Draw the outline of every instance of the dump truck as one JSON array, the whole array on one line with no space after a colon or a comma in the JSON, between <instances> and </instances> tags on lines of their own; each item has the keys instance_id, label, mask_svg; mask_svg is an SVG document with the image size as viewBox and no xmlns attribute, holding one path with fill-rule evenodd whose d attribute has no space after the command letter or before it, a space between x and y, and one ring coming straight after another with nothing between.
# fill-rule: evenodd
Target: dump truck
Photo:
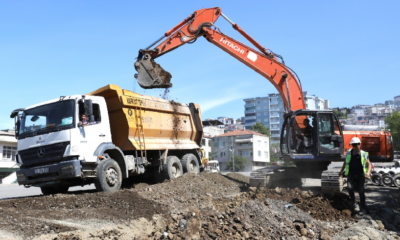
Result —
<instances>
[{"instance_id":1,"label":"dump truck","mask_svg":"<svg viewBox=\"0 0 400 240\"><path fill-rule=\"evenodd\" d=\"M43 194L66 193L71 186L81 186L94 183L98 191L110 192L119 190L123 180L135 175L139 175L161 179L174 179L186 172L198 173L202 165L201 160L204 156L201 146L203 131L200 108L198 104L184 104L155 97L142 95L128 90L123 90L115 85L108 85L85 95L65 96L28 107L14 110L11 115L15 120L16 137L18 141L18 150L17 161L21 166L17 173L18 184L28 187L33 186L41 188ZM84 114L87 119L86 123L81 120Z\"/></svg>"}]
</instances>

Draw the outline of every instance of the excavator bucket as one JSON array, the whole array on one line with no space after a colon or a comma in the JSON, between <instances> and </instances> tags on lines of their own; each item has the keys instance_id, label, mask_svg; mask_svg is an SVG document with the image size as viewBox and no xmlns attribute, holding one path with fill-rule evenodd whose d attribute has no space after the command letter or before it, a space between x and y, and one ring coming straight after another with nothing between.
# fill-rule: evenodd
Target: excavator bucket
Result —
<instances>
[{"instance_id":1,"label":"excavator bucket","mask_svg":"<svg viewBox=\"0 0 400 240\"><path fill-rule=\"evenodd\" d=\"M170 82L172 76L169 72L165 71L162 67L153 60L149 54L145 54L143 59L137 61L134 66L138 73L135 76L140 86L145 89L160 88L168 88L173 86Z\"/></svg>"}]
</instances>

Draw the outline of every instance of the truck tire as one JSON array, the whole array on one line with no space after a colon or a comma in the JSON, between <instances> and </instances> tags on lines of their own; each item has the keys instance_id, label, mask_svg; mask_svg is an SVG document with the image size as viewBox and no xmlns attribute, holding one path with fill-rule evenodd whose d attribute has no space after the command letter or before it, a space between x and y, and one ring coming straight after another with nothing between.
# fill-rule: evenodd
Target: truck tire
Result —
<instances>
[{"instance_id":1,"label":"truck tire","mask_svg":"<svg viewBox=\"0 0 400 240\"><path fill-rule=\"evenodd\" d=\"M371 177L371 181L373 185L378 186L382 184L382 178L381 174L377 173L374 173Z\"/></svg>"},{"instance_id":2,"label":"truck tire","mask_svg":"<svg viewBox=\"0 0 400 240\"><path fill-rule=\"evenodd\" d=\"M183 172L186 173L186 172L191 173L199 173L199 164L197 159L195 155L190 153L183 156L181 162L183 168Z\"/></svg>"},{"instance_id":3,"label":"truck tire","mask_svg":"<svg viewBox=\"0 0 400 240\"><path fill-rule=\"evenodd\" d=\"M69 188L69 186L53 186L49 187L41 187L42 194L45 195L50 195L62 193L64 194L68 192Z\"/></svg>"},{"instance_id":4,"label":"truck tire","mask_svg":"<svg viewBox=\"0 0 400 240\"><path fill-rule=\"evenodd\" d=\"M382 175L382 184L385 186L389 186L391 187L393 183L393 178L391 174L387 173L386 173Z\"/></svg>"},{"instance_id":5,"label":"truck tire","mask_svg":"<svg viewBox=\"0 0 400 240\"><path fill-rule=\"evenodd\" d=\"M163 165L162 170L164 178L167 179L171 180L176 178L182 176L183 172L182 165L179 159L175 156L168 156L167 159L167 163Z\"/></svg>"},{"instance_id":6,"label":"truck tire","mask_svg":"<svg viewBox=\"0 0 400 240\"><path fill-rule=\"evenodd\" d=\"M393 178L393 182L396 187L400 187L400 174L398 174Z\"/></svg>"},{"instance_id":7,"label":"truck tire","mask_svg":"<svg viewBox=\"0 0 400 240\"><path fill-rule=\"evenodd\" d=\"M110 192L118 191L121 187L122 181L122 173L120 167L116 161L112 159L107 159L100 162L97 167L97 176L95 180L95 184L96 188L97 191Z\"/></svg>"}]
</instances>

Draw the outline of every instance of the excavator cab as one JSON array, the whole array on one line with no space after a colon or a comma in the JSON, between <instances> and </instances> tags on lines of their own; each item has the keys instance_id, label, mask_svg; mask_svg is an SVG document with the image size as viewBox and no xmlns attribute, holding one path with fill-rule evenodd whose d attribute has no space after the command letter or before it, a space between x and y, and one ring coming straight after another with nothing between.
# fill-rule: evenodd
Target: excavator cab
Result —
<instances>
[{"instance_id":1,"label":"excavator cab","mask_svg":"<svg viewBox=\"0 0 400 240\"><path fill-rule=\"evenodd\" d=\"M338 118L334 112L327 110L297 110L287 114L281 132L281 143L280 141L282 156L284 161L307 161L314 160L331 161L340 160L344 148L343 134L339 124Z\"/></svg>"}]
</instances>

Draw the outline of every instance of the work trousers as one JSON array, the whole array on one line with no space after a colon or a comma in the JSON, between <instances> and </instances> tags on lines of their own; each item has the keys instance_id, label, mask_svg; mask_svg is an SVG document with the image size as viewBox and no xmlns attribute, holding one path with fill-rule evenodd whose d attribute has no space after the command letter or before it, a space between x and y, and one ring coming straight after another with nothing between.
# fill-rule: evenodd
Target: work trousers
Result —
<instances>
[{"instance_id":1,"label":"work trousers","mask_svg":"<svg viewBox=\"0 0 400 240\"><path fill-rule=\"evenodd\" d=\"M347 177L347 189L349 193L351 199L354 205L355 203L356 205L355 192L356 190L359 194L360 198L360 205L363 209L364 208L366 207L365 202L365 190L364 186L365 180L365 176L363 175L350 175L350 173Z\"/></svg>"}]
</instances>

